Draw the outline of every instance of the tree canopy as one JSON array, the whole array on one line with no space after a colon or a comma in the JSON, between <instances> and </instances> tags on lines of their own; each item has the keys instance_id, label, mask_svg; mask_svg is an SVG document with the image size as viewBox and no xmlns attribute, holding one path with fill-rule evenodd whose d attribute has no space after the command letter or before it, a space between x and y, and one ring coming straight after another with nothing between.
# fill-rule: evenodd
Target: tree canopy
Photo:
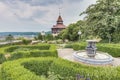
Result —
<instances>
[{"instance_id":1,"label":"tree canopy","mask_svg":"<svg viewBox=\"0 0 120 80\"><path fill-rule=\"evenodd\" d=\"M115 39L118 39L117 41L120 41L120 38L119 38L120 34L120 0L98 0L97 3L90 6L85 10L87 11L85 11L80 15L84 14L88 14L87 15L85 18L87 24L89 28L90 29L91 29L93 33L91 34L93 35L97 35L103 39L109 39L110 42L111 40L115 41Z\"/></svg>"}]
</instances>

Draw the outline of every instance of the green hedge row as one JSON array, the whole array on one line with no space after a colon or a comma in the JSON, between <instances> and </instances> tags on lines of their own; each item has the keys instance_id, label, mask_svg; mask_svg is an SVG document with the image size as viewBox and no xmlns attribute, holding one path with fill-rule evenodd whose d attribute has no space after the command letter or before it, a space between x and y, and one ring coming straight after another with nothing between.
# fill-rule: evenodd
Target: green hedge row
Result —
<instances>
[{"instance_id":1,"label":"green hedge row","mask_svg":"<svg viewBox=\"0 0 120 80\"><path fill-rule=\"evenodd\" d=\"M2 64L5 60L6 62L6 59L4 55L5 54L1 54L0 52L0 64Z\"/></svg>"},{"instance_id":2,"label":"green hedge row","mask_svg":"<svg viewBox=\"0 0 120 80\"><path fill-rule=\"evenodd\" d=\"M37 46L25 46L23 47L22 45L22 48L30 49L29 48L32 50L25 50L27 51L21 50L15 51L11 53L11 55L10 60L19 59L17 58L22 58L35 57L48 57L49 56L54 57L58 57L58 55L57 51L55 47L55 45L41 45ZM21 47L21 46L20 45L20 47Z\"/></svg>"},{"instance_id":3,"label":"green hedge row","mask_svg":"<svg viewBox=\"0 0 120 80\"><path fill-rule=\"evenodd\" d=\"M1 67L2 75L2 80L41 80L40 76L43 75L47 76L48 74L48 72L55 72L53 73L58 74L63 78L60 80L75 80L76 73L77 75L78 73L85 76L86 78L89 73L89 75L90 79L93 80L120 80L120 67L98 67L86 66L78 63L74 63L69 61L58 58L52 58L49 57L45 58L37 58L21 59L13 61L6 62L2 64L2 69Z\"/></svg>"},{"instance_id":4,"label":"green hedge row","mask_svg":"<svg viewBox=\"0 0 120 80\"><path fill-rule=\"evenodd\" d=\"M5 55L6 53L12 55L6 60L12 60L20 58L36 57L48 57L46 56L58 57L58 52L57 54L56 46L51 44L52 45L46 44L41 44L37 45L17 45L4 47L0 48L0 63L3 63L6 59L5 60Z\"/></svg>"},{"instance_id":5,"label":"green hedge row","mask_svg":"<svg viewBox=\"0 0 120 80\"><path fill-rule=\"evenodd\" d=\"M37 75L33 73L35 72L31 72L30 70L24 68L24 66L21 66L20 62L18 62L14 61L14 63L12 62L8 62L2 65L1 71L2 75L1 73L1 79L4 80L41 80L39 76L35 76Z\"/></svg>"},{"instance_id":6,"label":"green hedge row","mask_svg":"<svg viewBox=\"0 0 120 80\"><path fill-rule=\"evenodd\" d=\"M31 50L35 49L44 50L48 50L50 47L50 45L46 44L41 45L43 44L39 45L30 45L26 46L28 45L20 46L16 45L18 46L12 46L6 49L5 51L8 52L12 52L16 50L16 49L23 48L33 49Z\"/></svg>"},{"instance_id":7,"label":"green hedge row","mask_svg":"<svg viewBox=\"0 0 120 80\"><path fill-rule=\"evenodd\" d=\"M87 43L76 43L74 44L73 45L73 49L76 50L85 50L86 44Z\"/></svg>"},{"instance_id":8,"label":"green hedge row","mask_svg":"<svg viewBox=\"0 0 120 80\"><path fill-rule=\"evenodd\" d=\"M120 57L120 45L116 44L104 44L102 43L100 44L101 43L97 44L97 50L100 51L105 52L113 56L114 57ZM73 44L73 49L76 50L85 50L86 44L87 43L78 43L80 44L77 43L75 44Z\"/></svg>"}]
</instances>

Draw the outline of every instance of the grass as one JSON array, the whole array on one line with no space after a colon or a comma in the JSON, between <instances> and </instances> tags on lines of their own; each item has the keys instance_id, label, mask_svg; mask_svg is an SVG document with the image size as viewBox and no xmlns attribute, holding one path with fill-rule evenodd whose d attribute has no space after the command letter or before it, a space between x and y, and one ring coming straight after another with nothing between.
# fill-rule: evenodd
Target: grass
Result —
<instances>
[{"instance_id":1,"label":"grass","mask_svg":"<svg viewBox=\"0 0 120 80\"><path fill-rule=\"evenodd\" d=\"M1 80L1 63L0 65L0 80Z\"/></svg>"}]
</instances>

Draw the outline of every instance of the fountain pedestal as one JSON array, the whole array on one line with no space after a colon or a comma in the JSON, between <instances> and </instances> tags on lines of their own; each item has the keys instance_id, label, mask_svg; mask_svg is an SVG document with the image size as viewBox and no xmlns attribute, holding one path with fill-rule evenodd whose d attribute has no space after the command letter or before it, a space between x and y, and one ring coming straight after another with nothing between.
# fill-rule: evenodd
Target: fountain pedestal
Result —
<instances>
[{"instance_id":1,"label":"fountain pedestal","mask_svg":"<svg viewBox=\"0 0 120 80\"><path fill-rule=\"evenodd\" d=\"M86 48L86 52L88 56L89 57L93 57L94 58L95 57L97 48L96 47L96 42L98 41L94 40L87 40L88 44Z\"/></svg>"},{"instance_id":2,"label":"fountain pedestal","mask_svg":"<svg viewBox=\"0 0 120 80\"><path fill-rule=\"evenodd\" d=\"M92 64L97 65L95 64L100 65L112 64L113 58L112 56L106 53L97 51L96 42L99 42L96 40L87 40L88 44L86 48L86 49L87 50L74 52L73 57L74 55L75 60L77 60L81 62L89 64Z\"/></svg>"}]
</instances>

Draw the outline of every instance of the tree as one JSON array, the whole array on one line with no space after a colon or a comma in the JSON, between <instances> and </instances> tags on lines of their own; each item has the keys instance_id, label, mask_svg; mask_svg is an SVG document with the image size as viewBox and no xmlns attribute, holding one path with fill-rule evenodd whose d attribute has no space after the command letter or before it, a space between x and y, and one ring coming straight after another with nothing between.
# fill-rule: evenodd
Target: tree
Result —
<instances>
[{"instance_id":1,"label":"tree","mask_svg":"<svg viewBox=\"0 0 120 80\"><path fill-rule=\"evenodd\" d=\"M67 27L67 28L60 32L59 37L60 35L60 38L64 40L64 39L68 39L70 41L77 41L79 38L78 32L79 30L83 33L80 35L82 40L86 40L89 36L88 34L90 33L88 29L87 28L86 22L82 20L80 20L75 23L71 24Z\"/></svg>"},{"instance_id":2,"label":"tree","mask_svg":"<svg viewBox=\"0 0 120 80\"><path fill-rule=\"evenodd\" d=\"M115 37L113 36L116 34L120 34L120 1L118 0L98 0L97 3L90 6L85 10L87 11L85 11L80 15L84 14L88 14L87 15L85 18L87 24L88 26L89 24L88 29L91 30L91 34L95 36L97 35L103 39L104 40L108 39L110 43L112 39L113 42ZM117 41L120 41L120 37L119 40Z\"/></svg>"},{"instance_id":3,"label":"tree","mask_svg":"<svg viewBox=\"0 0 120 80\"><path fill-rule=\"evenodd\" d=\"M42 40L43 39L41 33L39 33L37 37L39 39L37 40Z\"/></svg>"},{"instance_id":4,"label":"tree","mask_svg":"<svg viewBox=\"0 0 120 80\"><path fill-rule=\"evenodd\" d=\"M33 40L23 39L22 42L23 44L27 45L31 43L32 41Z\"/></svg>"},{"instance_id":5,"label":"tree","mask_svg":"<svg viewBox=\"0 0 120 80\"><path fill-rule=\"evenodd\" d=\"M45 36L46 40L53 40L53 38L52 34L48 34Z\"/></svg>"},{"instance_id":6,"label":"tree","mask_svg":"<svg viewBox=\"0 0 120 80\"><path fill-rule=\"evenodd\" d=\"M76 24L70 24L65 30L61 31L59 35L63 40L68 39L70 41L74 41L78 40L78 34L77 33L79 29L79 26L76 26Z\"/></svg>"},{"instance_id":7,"label":"tree","mask_svg":"<svg viewBox=\"0 0 120 80\"><path fill-rule=\"evenodd\" d=\"M9 41L11 44L14 39L13 35L9 34L6 38L6 41Z\"/></svg>"}]
</instances>

